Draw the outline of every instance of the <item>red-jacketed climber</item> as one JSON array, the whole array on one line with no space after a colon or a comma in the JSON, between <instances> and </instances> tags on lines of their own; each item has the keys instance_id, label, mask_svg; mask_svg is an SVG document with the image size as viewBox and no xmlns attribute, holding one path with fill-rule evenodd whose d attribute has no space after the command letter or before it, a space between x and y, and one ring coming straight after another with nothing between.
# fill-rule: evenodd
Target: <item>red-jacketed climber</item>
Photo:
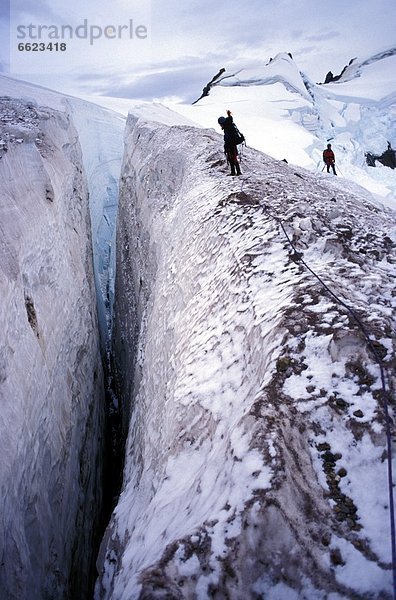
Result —
<instances>
[{"instance_id":1,"label":"red-jacketed climber","mask_svg":"<svg viewBox=\"0 0 396 600\"><path fill-rule=\"evenodd\" d=\"M338 175L337 174L335 170L335 157L334 153L331 148L331 143L327 144L327 148L323 151L323 160L325 164L327 167L327 173L331 172L330 171L330 167L332 168L334 175Z\"/></svg>"}]
</instances>

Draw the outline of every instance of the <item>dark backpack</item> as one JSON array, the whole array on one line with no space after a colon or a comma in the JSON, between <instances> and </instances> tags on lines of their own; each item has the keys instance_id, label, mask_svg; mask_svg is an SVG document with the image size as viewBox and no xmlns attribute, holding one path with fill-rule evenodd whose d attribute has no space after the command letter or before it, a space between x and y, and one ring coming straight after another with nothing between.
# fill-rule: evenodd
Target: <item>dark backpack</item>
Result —
<instances>
[{"instance_id":1,"label":"dark backpack","mask_svg":"<svg viewBox=\"0 0 396 600\"><path fill-rule=\"evenodd\" d=\"M245 142L245 138L243 134L238 130L237 126L233 123L232 126L232 132L233 140L236 145L243 144L241 143Z\"/></svg>"}]
</instances>

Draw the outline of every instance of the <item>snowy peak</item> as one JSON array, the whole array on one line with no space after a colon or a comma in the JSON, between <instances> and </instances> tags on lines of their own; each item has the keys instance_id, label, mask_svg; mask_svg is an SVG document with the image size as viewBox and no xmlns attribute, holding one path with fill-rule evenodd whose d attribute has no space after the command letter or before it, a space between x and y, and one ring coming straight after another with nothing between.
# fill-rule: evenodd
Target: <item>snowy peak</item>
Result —
<instances>
[{"instance_id":1,"label":"snowy peak","mask_svg":"<svg viewBox=\"0 0 396 600\"><path fill-rule=\"evenodd\" d=\"M289 90L300 94L305 98L311 99L305 85L304 80L290 53L279 53L264 66L260 68L257 67L240 69L232 74L224 75L218 81L213 83L213 86L264 86L279 83L283 85Z\"/></svg>"},{"instance_id":2,"label":"snowy peak","mask_svg":"<svg viewBox=\"0 0 396 600\"><path fill-rule=\"evenodd\" d=\"M391 63L396 65L396 47L388 49L362 60L360 60L354 57L343 70L339 76L334 77L332 81L338 81L341 83L346 82L366 74L366 67L387 59L392 59Z\"/></svg>"}]
</instances>

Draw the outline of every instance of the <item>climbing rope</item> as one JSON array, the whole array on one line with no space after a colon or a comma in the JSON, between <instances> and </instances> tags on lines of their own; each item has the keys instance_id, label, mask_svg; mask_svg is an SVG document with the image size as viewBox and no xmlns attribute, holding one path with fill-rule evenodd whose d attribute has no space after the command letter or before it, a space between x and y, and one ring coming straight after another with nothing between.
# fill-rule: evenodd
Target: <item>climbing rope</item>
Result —
<instances>
[{"instance_id":1,"label":"climbing rope","mask_svg":"<svg viewBox=\"0 0 396 600\"><path fill-rule=\"evenodd\" d=\"M369 347L379 367L381 382L381 396L385 419L385 426L387 446L388 487L390 519L392 557L393 589L393 595L396 600L396 540L395 517L393 487L392 450L391 427L391 420L388 401L387 397L388 395L385 376L385 370L383 362L364 324L355 311L334 292L331 289L322 279L305 261L302 254L297 251L285 228L281 219L273 215L269 215L278 222L288 242L294 253L293 258L295 261L301 263L319 282L327 292L337 303L345 308L353 318L364 336Z\"/></svg>"},{"instance_id":2,"label":"climbing rope","mask_svg":"<svg viewBox=\"0 0 396 600\"><path fill-rule=\"evenodd\" d=\"M349 313L356 322L364 337L368 346L371 351L380 370L381 388L381 397L385 419L386 444L387 454L387 469L390 521L392 560L393 590L393 594L394 600L396 600L396 538L395 515L393 487L394 488L392 462L392 447L391 420L389 406L384 364L368 332L366 327L354 309L349 306L345 301L341 299L305 261L301 252L298 252L286 230L282 219L277 215L273 213L269 205L264 203L261 206L264 212L277 222L286 238L293 252L293 260L303 265L321 285L331 297ZM242 191L246 180L241 183L241 193ZM389 388L389 399L391 396L391 392ZM243 166L245 171L246 165Z\"/></svg>"}]
</instances>

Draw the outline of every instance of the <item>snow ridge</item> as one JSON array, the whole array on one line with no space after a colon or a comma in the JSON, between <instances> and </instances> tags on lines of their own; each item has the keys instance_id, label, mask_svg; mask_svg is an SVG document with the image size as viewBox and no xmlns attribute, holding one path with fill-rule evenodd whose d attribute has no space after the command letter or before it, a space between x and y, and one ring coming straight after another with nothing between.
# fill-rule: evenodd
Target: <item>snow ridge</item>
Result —
<instances>
[{"instance_id":1,"label":"snow ridge","mask_svg":"<svg viewBox=\"0 0 396 600\"><path fill-rule=\"evenodd\" d=\"M149 124L130 115L128 120L118 226L117 302L114 347L118 361L118 385L130 424L122 494L103 543L101 575L95 597L117 600L160 597L185 598L312 598L392 597L386 475L383 453L386 445L378 368L354 323L294 259L286 239L264 208L268 206L283 219L292 241L319 275L363 317L387 367L394 359L393 341L395 240L395 217L319 174L313 175L248 149L244 158L242 179L224 177L221 138L209 131Z\"/></svg>"},{"instance_id":2,"label":"snow ridge","mask_svg":"<svg viewBox=\"0 0 396 600\"><path fill-rule=\"evenodd\" d=\"M219 86L240 86L242 87L270 85L280 83L288 90L307 98L307 91L300 72L290 55L286 53L280 53L266 65L261 74L249 69L239 69L236 73L225 76L213 83L212 87Z\"/></svg>"},{"instance_id":3,"label":"snow ridge","mask_svg":"<svg viewBox=\"0 0 396 600\"><path fill-rule=\"evenodd\" d=\"M345 82L350 80L356 77L360 77L364 68L365 67L387 58L392 57L396 55L396 47L382 51L359 62L356 57L345 67L338 80L340 83Z\"/></svg>"}]
</instances>

